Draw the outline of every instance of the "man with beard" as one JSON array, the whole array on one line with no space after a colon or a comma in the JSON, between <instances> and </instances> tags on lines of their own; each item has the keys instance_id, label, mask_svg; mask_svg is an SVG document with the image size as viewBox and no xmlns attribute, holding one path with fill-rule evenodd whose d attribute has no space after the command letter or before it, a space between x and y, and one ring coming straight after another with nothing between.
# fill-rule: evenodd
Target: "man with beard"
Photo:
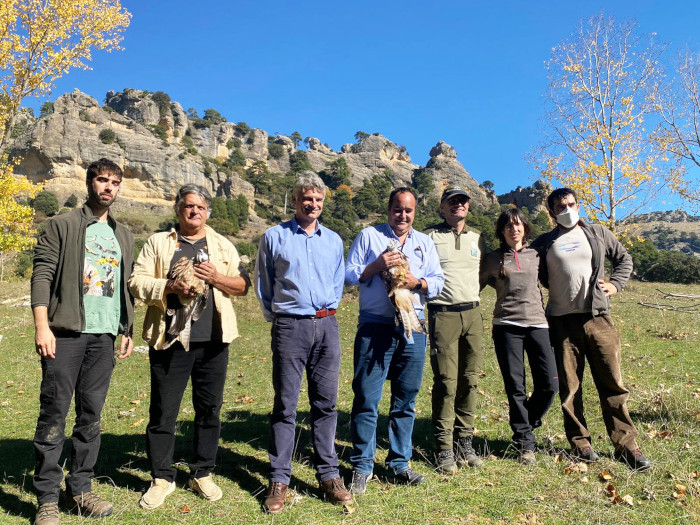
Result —
<instances>
[{"instance_id":1,"label":"man with beard","mask_svg":"<svg viewBox=\"0 0 700 525\"><path fill-rule=\"evenodd\" d=\"M313 463L316 470L321 496L334 504L347 505L353 500L339 475L335 438L337 418L336 405L341 352L338 325L335 314L342 296L344 278L343 245L339 235L318 223L326 193L325 184L315 173L306 171L297 179L293 191L293 200L296 210L292 219L270 229L261 238L255 272L255 288L265 319L272 324L272 351L274 403L270 419L270 483L263 507L268 513L275 514L283 511L285 497L291 477L291 463L295 442L296 411L304 370L307 375L311 430L314 450Z\"/></svg>"},{"instance_id":2,"label":"man with beard","mask_svg":"<svg viewBox=\"0 0 700 525\"><path fill-rule=\"evenodd\" d=\"M594 462L600 459L591 445L591 436L584 417L582 384L584 367L587 360L598 393L605 426L615 449L614 456L635 471L651 468L651 462L643 455L636 442L638 432L631 419L626 404L630 392L623 384L621 370L621 345L620 336L610 316L610 297L620 291L627 282L633 269L633 259L611 231L598 224L590 224L580 219L576 193L570 188L560 188L553 191L547 198L548 211L557 224L553 230L540 236L533 242L532 247L541 251L541 282L549 291L547 317L550 329L550 338L557 362L560 393L566 435L572 447L572 456L586 462ZM605 258L613 265L609 282L605 281Z\"/></svg>"},{"instance_id":3,"label":"man with beard","mask_svg":"<svg viewBox=\"0 0 700 525\"><path fill-rule=\"evenodd\" d=\"M128 357L132 350L133 301L126 286L133 266L133 237L124 225L115 221L109 211L119 192L123 174L119 166L104 158L89 164L86 175L88 200L82 208L54 217L41 235L35 248L31 286L31 299L36 333L35 340L36 351L41 356L42 374L39 415L34 440L36 464L33 480L39 506L35 523L39 525L55 525L59 523L58 503L63 471L59 462L65 438L65 422L71 401L75 395L76 422L73 429L70 468L66 481L66 502L69 510L86 516L101 517L112 513L114 505L92 492L92 480L100 446L100 419L114 365L114 346L117 335L121 334L119 359ZM104 286L105 277L109 277L110 286Z\"/></svg>"}]
</instances>

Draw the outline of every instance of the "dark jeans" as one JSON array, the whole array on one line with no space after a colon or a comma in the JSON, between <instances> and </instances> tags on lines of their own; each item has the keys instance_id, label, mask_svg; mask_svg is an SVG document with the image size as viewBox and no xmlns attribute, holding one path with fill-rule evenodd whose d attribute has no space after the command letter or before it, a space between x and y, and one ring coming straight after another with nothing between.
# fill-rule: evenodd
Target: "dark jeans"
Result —
<instances>
[{"instance_id":1,"label":"dark jeans","mask_svg":"<svg viewBox=\"0 0 700 525\"><path fill-rule=\"evenodd\" d=\"M636 439L638 433L629 415L626 404L629 394L622 381L621 368L621 346L619 334L610 316L606 315L594 317L590 314L570 314L562 316L553 316L548 319L550 327L550 339L555 352L559 374L560 397L563 411L565 431L568 439L573 446L582 447L589 445L591 438L585 419L583 406L582 383L585 360L588 360L592 377L598 392L604 422L610 439L617 450L637 448Z\"/></svg>"},{"instance_id":2,"label":"dark jeans","mask_svg":"<svg viewBox=\"0 0 700 525\"><path fill-rule=\"evenodd\" d=\"M430 345L430 360L433 373L432 406L432 418L437 450L453 450L453 438L468 437L474 434L474 422L478 400L477 384L479 375L483 366L483 322L480 308L457 312L441 312L429 311Z\"/></svg>"},{"instance_id":3,"label":"dark jeans","mask_svg":"<svg viewBox=\"0 0 700 525\"><path fill-rule=\"evenodd\" d=\"M214 470L221 427L220 416L229 355L228 344L219 342L191 342L189 353L178 343L167 349L161 350L149 349L151 377L151 400L149 412L150 419L146 430L147 450L153 477L175 481L176 469L172 466L175 440L175 427L183 395L190 377L192 382L192 400L195 413L194 422L194 456L189 463L190 477L195 478L206 477Z\"/></svg>"},{"instance_id":4,"label":"dark jeans","mask_svg":"<svg viewBox=\"0 0 700 525\"><path fill-rule=\"evenodd\" d=\"M70 472L66 478L66 487L69 492L76 495L91 491L91 484L101 442L100 418L115 363L114 352L115 337L110 334L75 334L57 334L55 359L42 358L42 379L40 395L40 410L34 438L35 462L34 487L40 504L58 501L63 472L59 462L65 438L65 425L68 412L74 393L76 418L71 439L71 451Z\"/></svg>"},{"instance_id":5,"label":"dark jeans","mask_svg":"<svg viewBox=\"0 0 700 525\"><path fill-rule=\"evenodd\" d=\"M314 450L313 462L320 482L339 477L335 438L337 418L336 406L341 353L337 320L335 316L299 319L279 316L274 319L272 326L273 385L275 392L274 403L270 421L269 457L270 461L270 481L289 484L291 476L291 462L295 444L296 412L303 375L306 370L310 411L311 435Z\"/></svg>"},{"instance_id":6,"label":"dark jeans","mask_svg":"<svg viewBox=\"0 0 700 525\"><path fill-rule=\"evenodd\" d=\"M558 387L557 369L553 351L551 347L548 328L519 327L512 325L493 325L493 337L496 355L503 378L505 390L508 398L510 426L513 432L513 440L521 450L535 450L535 438L533 430L541 426L543 417L551 405ZM524 356L527 353L533 380L533 394L527 398Z\"/></svg>"},{"instance_id":7,"label":"dark jeans","mask_svg":"<svg viewBox=\"0 0 700 525\"><path fill-rule=\"evenodd\" d=\"M421 385L425 360L426 336L413 331L413 343L409 344L405 341L403 327L376 323L364 323L359 325L354 345L354 377L352 386L354 394L351 428L353 450L350 460L354 470L367 475L373 471L376 448L378 409L385 380L389 379L391 386L391 399L389 413L389 450L385 465L396 474L408 470L412 452L412 434L415 418L415 401Z\"/></svg>"}]
</instances>

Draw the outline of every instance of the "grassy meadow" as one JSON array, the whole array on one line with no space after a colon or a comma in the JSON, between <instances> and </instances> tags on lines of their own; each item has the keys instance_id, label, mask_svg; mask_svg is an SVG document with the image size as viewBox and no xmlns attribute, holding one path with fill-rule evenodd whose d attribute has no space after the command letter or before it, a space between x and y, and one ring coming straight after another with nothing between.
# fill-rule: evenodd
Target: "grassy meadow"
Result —
<instances>
[{"instance_id":1,"label":"grassy meadow","mask_svg":"<svg viewBox=\"0 0 700 525\"><path fill-rule=\"evenodd\" d=\"M484 292L485 342L485 365L481 380L476 445L486 458L484 467L448 476L435 474L430 411L431 370L426 362L424 381L417 403L413 468L429 480L419 487L395 487L384 480L369 482L367 494L357 497L355 513L347 514L317 497L310 441L309 413L305 386L301 394L292 481L293 494L284 513L274 517L262 514L261 505L266 485L268 417L273 398L268 326L263 320L253 295L235 300L241 338L232 344L223 411L222 437L215 477L225 491L223 500L209 504L183 488L187 479L186 461L191 449L193 412L189 392L185 394L178 425L175 459L181 463L177 489L157 511L143 511L137 502L151 479L144 449L149 400L149 371L147 354L136 352L128 359L117 363L102 420L103 438L94 491L115 502L115 513L105 521L116 524L342 523L489 524L604 523L699 523L700 519L700 353L697 312L663 311L639 306L638 301L678 306L699 303L690 299L665 299L657 290L700 295L700 286L659 285L633 282L614 299L613 316L622 334L624 379L632 391L628 407L640 431L640 447L655 464L649 472L635 474L611 458L612 448L606 435L595 391L588 371L585 380L585 404L594 447L604 458L591 466L569 462L557 400L538 433L537 465L522 467L510 443L506 398L493 350L488 322L495 297L491 289ZM33 345L33 325L29 306L19 306L30 290L27 282L3 283L0 294L0 476L0 524L26 524L34 520L35 500L32 490L33 451L32 441L37 414L41 370ZM339 389L337 446L344 474L349 473L352 348L357 311L356 296L346 295L339 312L343 358ZM380 411L377 475L383 474L382 462L387 446L388 384ZM62 514L62 524L94 523L98 521ZM145 309L138 308L138 334ZM73 423L69 414L68 436Z\"/></svg>"}]
</instances>

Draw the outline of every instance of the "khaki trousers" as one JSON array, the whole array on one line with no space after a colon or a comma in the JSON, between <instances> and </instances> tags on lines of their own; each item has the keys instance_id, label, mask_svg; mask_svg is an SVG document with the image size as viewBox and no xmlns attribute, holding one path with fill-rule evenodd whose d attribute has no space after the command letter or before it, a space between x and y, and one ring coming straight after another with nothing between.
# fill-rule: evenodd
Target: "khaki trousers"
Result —
<instances>
[{"instance_id":1,"label":"khaki trousers","mask_svg":"<svg viewBox=\"0 0 700 525\"><path fill-rule=\"evenodd\" d=\"M434 377L432 393L432 417L437 450L452 450L454 438L473 436L474 420L478 398L477 385L479 375L483 366L483 323L479 307L461 312L429 312L430 352L430 359Z\"/></svg>"},{"instance_id":2,"label":"khaki trousers","mask_svg":"<svg viewBox=\"0 0 700 525\"><path fill-rule=\"evenodd\" d=\"M604 421L608 434L616 450L637 448L636 440L638 433L630 417L626 404L630 391L623 385L621 373L621 348L620 337L609 314L595 317L590 314L569 314L562 316L553 316L548 318L550 329L550 338L555 354L559 376L559 387L566 435L572 446L581 448L590 445L591 438L584 415L582 388L583 373L586 359L588 361L593 379L598 393Z\"/></svg>"}]
</instances>

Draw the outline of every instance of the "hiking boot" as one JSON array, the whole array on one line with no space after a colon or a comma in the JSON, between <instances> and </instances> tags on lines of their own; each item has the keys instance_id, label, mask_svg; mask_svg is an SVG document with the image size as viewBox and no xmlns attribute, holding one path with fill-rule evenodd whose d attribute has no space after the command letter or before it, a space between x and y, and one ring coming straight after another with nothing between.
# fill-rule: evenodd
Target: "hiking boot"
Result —
<instances>
[{"instance_id":1,"label":"hiking boot","mask_svg":"<svg viewBox=\"0 0 700 525\"><path fill-rule=\"evenodd\" d=\"M481 467L483 465L483 461L478 457L472 445L472 437L470 436L458 438L454 445L454 453L457 463L461 466L467 466L475 468Z\"/></svg>"},{"instance_id":2,"label":"hiking boot","mask_svg":"<svg viewBox=\"0 0 700 525\"><path fill-rule=\"evenodd\" d=\"M409 468L401 472L394 474L393 478L394 484L400 484L404 485L415 486L423 483L426 480L423 476L416 473Z\"/></svg>"},{"instance_id":3,"label":"hiking boot","mask_svg":"<svg viewBox=\"0 0 700 525\"><path fill-rule=\"evenodd\" d=\"M652 465L651 461L644 456L639 448L633 450L625 449L615 452L615 458L620 461L627 464L632 471L641 471L649 469Z\"/></svg>"},{"instance_id":4,"label":"hiking boot","mask_svg":"<svg viewBox=\"0 0 700 525\"><path fill-rule=\"evenodd\" d=\"M93 492L89 491L76 496L73 496L66 492L66 496L68 511L72 513L76 513L81 516L98 518L110 515L113 511L113 504L103 499Z\"/></svg>"},{"instance_id":5,"label":"hiking boot","mask_svg":"<svg viewBox=\"0 0 700 525\"><path fill-rule=\"evenodd\" d=\"M591 446L585 445L587 446L579 447L574 446L571 452L571 456L579 460L587 463L591 463L596 462L600 460L600 456L593 450Z\"/></svg>"},{"instance_id":6,"label":"hiking boot","mask_svg":"<svg viewBox=\"0 0 700 525\"><path fill-rule=\"evenodd\" d=\"M60 521L59 510L57 501L48 503L41 504L38 509L35 518L35 525L59 525Z\"/></svg>"},{"instance_id":7,"label":"hiking boot","mask_svg":"<svg viewBox=\"0 0 700 525\"><path fill-rule=\"evenodd\" d=\"M269 485L266 498L263 505L265 511L271 514L276 514L281 512L284 510L284 506L288 485L278 482L271 482Z\"/></svg>"},{"instance_id":8,"label":"hiking boot","mask_svg":"<svg viewBox=\"0 0 700 525\"><path fill-rule=\"evenodd\" d=\"M458 470L453 451L451 450L441 450L437 455L437 469L440 473L449 475L456 474Z\"/></svg>"},{"instance_id":9,"label":"hiking boot","mask_svg":"<svg viewBox=\"0 0 700 525\"><path fill-rule=\"evenodd\" d=\"M368 481L372 479L372 473L365 474L354 470L353 469L351 482L349 488L350 493L358 495L365 493L366 489L366 485Z\"/></svg>"},{"instance_id":10,"label":"hiking boot","mask_svg":"<svg viewBox=\"0 0 700 525\"><path fill-rule=\"evenodd\" d=\"M176 485L174 481L171 482L165 479L159 478L155 478L151 483L150 487L142 496L139 502L140 506L145 509L154 509L161 506L164 502L166 497L172 493L175 489Z\"/></svg>"},{"instance_id":11,"label":"hiking boot","mask_svg":"<svg viewBox=\"0 0 700 525\"><path fill-rule=\"evenodd\" d=\"M519 462L523 465L534 465L536 462L536 457L534 451L530 450L521 450L520 455Z\"/></svg>"},{"instance_id":12,"label":"hiking boot","mask_svg":"<svg viewBox=\"0 0 700 525\"><path fill-rule=\"evenodd\" d=\"M189 487L201 497L209 501L217 501L221 499L223 494L219 486L213 482L211 475L203 477L190 479L188 483Z\"/></svg>"},{"instance_id":13,"label":"hiking boot","mask_svg":"<svg viewBox=\"0 0 700 525\"><path fill-rule=\"evenodd\" d=\"M319 482L319 488L323 499L332 503L333 504L339 504L344 505L351 504L353 500L352 496L345 486L341 478L335 478L325 481Z\"/></svg>"}]
</instances>

